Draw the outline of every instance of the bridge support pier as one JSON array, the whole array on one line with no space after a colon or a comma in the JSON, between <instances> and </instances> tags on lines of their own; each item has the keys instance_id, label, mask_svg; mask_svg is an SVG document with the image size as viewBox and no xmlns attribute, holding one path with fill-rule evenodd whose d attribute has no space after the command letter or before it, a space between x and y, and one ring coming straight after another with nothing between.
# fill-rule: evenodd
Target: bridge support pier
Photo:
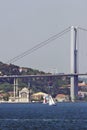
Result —
<instances>
[{"instance_id":1,"label":"bridge support pier","mask_svg":"<svg viewBox=\"0 0 87 130\"><path fill-rule=\"evenodd\" d=\"M78 76L77 75L73 77L71 77L71 101L73 102L77 100L78 98Z\"/></svg>"}]
</instances>

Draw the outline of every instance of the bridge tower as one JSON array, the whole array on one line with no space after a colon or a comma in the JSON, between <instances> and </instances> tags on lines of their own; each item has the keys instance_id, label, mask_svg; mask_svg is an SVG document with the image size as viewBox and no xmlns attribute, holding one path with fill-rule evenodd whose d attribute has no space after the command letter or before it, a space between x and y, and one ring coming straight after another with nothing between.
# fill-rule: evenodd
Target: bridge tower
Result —
<instances>
[{"instance_id":1,"label":"bridge tower","mask_svg":"<svg viewBox=\"0 0 87 130\"><path fill-rule=\"evenodd\" d=\"M71 73L74 74L78 73L78 56L77 43L77 28L72 26L71 29ZM73 102L77 99L78 95L78 75L74 75L76 76L71 77L71 101Z\"/></svg>"}]
</instances>

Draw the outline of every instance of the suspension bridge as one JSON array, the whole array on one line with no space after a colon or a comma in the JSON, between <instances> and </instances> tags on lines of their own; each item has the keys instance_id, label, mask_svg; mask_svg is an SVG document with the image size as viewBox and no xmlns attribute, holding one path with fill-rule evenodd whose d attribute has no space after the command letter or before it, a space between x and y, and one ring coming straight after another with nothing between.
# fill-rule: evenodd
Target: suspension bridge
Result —
<instances>
[{"instance_id":1,"label":"suspension bridge","mask_svg":"<svg viewBox=\"0 0 87 130\"><path fill-rule=\"evenodd\" d=\"M74 102L76 98L77 96L78 98L78 76L83 76L87 75L87 73L79 73L78 70L78 55L77 40L78 30L80 30L87 31L86 29L80 27L76 27L73 26L69 27L57 34L38 44L32 48L15 57L9 60L7 63L13 63L17 61L18 60L19 60L27 55L28 55L39 49L44 46L45 46L56 39L61 37L63 35L70 31L71 31L71 56L70 55L71 62L70 60L71 64L71 72L67 74L63 73L65 74L49 74L41 75L43 74L39 75L12 75L0 76L0 78L14 78L14 98L15 98L18 88L18 78L25 78L23 77L27 78L42 77L54 77L67 76L71 77L71 87L70 91L71 95L71 101Z\"/></svg>"}]
</instances>

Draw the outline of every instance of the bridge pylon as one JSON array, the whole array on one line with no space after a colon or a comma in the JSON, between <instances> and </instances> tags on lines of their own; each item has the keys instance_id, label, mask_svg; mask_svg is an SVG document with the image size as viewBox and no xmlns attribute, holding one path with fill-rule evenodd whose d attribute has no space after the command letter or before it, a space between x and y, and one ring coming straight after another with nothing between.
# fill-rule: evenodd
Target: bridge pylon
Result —
<instances>
[{"instance_id":1,"label":"bridge pylon","mask_svg":"<svg viewBox=\"0 0 87 130\"><path fill-rule=\"evenodd\" d=\"M71 28L71 58L70 56L71 60L71 73L74 74L78 73L78 56L77 43L77 28L73 26ZM71 101L74 102L78 97L78 75L74 75L76 76L71 77Z\"/></svg>"}]
</instances>

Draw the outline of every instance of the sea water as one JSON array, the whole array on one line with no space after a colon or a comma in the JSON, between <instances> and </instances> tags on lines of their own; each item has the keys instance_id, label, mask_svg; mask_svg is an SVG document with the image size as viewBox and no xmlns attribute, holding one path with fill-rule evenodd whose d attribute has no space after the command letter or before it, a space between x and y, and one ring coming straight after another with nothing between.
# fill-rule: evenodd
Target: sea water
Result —
<instances>
[{"instance_id":1,"label":"sea water","mask_svg":"<svg viewBox=\"0 0 87 130\"><path fill-rule=\"evenodd\" d=\"M12 103L5 103L7 104L1 103L0 106L0 130L87 130L87 103L85 102L81 102L77 103L59 103L55 106L49 106L48 104L36 103L20 104L16 103L10 104Z\"/></svg>"}]
</instances>

